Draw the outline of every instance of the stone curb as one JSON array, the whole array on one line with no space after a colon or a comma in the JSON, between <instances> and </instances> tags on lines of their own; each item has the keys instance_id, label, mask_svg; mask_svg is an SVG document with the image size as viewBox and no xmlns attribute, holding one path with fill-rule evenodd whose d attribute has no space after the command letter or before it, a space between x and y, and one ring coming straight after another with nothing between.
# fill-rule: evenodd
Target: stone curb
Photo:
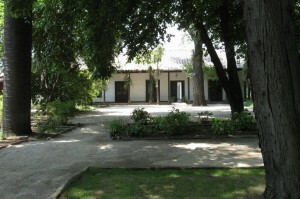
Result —
<instances>
[{"instance_id":1,"label":"stone curb","mask_svg":"<svg viewBox=\"0 0 300 199\"><path fill-rule=\"evenodd\" d=\"M76 174L72 176L68 179L57 189L55 193L51 195L49 199L59 199L62 193L68 188L71 183L80 178L83 174L84 173L89 169L89 167L85 167L85 168L81 170L81 171Z\"/></svg>"}]
</instances>

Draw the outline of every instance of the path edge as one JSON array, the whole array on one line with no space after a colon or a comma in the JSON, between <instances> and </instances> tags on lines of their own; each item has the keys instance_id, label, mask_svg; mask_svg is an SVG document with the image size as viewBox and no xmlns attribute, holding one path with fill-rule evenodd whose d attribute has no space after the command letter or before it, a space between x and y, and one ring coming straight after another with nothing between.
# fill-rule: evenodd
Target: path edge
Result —
<instances>
[{"instance_id":1,"label":"path edge","mask_svg":"<svg viewBox=\"0 0 300 199\"><path fill-rule=\"evenodd\" d=\"M80 178L89 168L89 166L88 166L86 167L85 167L80 171L66 180L49 198L50 199L59 199L63 192L68 188L70 184Z\"/></svg>"}]
</instances>

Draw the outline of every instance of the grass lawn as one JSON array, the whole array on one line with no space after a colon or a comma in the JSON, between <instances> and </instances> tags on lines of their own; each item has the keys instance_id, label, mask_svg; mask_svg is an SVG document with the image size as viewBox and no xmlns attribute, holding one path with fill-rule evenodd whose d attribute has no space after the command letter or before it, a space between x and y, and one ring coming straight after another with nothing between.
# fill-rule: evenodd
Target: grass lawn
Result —
<instances>
[{"instance_id":1,"label":"grass lawn","mask_svg":"<svg viewBox=\"0 0 300 199\"><path fill-rule=\"evenodd\" d=\"M182 170L170 169L166 170L162 169L152 170L111 169L103 169L91 168L77 181L72 184L61 197L64 199L94 199L99 198L103 199L107 198L118 199L166 199L197 199L201 198L214 199L232 199L243 198L252 199L259 198L259 196L265 190L264 169L190 169Z\"/></svg>"}]
</instances>

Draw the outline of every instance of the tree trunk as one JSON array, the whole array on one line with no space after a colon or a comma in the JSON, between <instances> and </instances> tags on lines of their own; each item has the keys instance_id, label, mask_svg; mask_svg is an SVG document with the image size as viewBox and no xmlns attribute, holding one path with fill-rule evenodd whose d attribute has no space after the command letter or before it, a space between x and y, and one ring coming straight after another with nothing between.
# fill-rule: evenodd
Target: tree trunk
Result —
<instances>
[{"instance_id":1,"label":"tree trunk","mask_svg":"<svg viewBox=\"0 0 300 199\"><path fill-rule=\"evenodd\" d=\"M159 90L158 80L156 80L156 93L157 101L157 105L161 104L160 103L160 99Z\"/></svg>"},{"instance_id":2,"label":"tree trunk","mask_svg":"<svg viewBox=\"0 0 300 199\"><path fill-rule=\"evenodd\" d=\"M233 96L232 98L233 102L237 108L237 112L240 112L244 110L243 100L243 96L238 75L238 71L236 62L235 53L235 52L234 29L232 24L230 21L231 17L229 12L230 0L224 0L222 5L220 8L220 25L222 38L225 46L225 50L227 62L227 71L231 89L230 89Z\"/></svg>"},{"instance_id":3,"label":"tree trunk","mask_svg":"<svg viewBox=\"0 0 300 199\"><path fill-rule=\"evenodd\" d=\"M4 92L3 119L3 129L5 136L26 135L31 133L31 124L30 120L31 106L31 55L32 33L32 26L30 21L29 23L29 18L13 18L6 7L5 11L4 28L4 87L3 94Z\"/></svg>"},{"instance_id":4,"label":"tree trunk","mask_svg":"<svg viewBox=\"0 0 300 199\"><path fill-rule=\"evenodd\" d=\"M236 112L241 112L244 110L239 101L240 97L236 97L237 95L233 86L233 81L232 83L230 78L229 80L224 69L220 60L218 56L210 38L209 37L206 29L202 22L198 21L197 21L196 25L195 23L197 29L200 33L201 38L207 49L213 63L216 70L216 73L221 83L223 88L227 94L227 98L231 108L231 112L232 114Z\"/></svg>"},{"instance_id":5,"label":"tree trunk","mask_svg":"<svg viewBox=\"0 0 300 199\"><path fill-rule=\"evenodd\" d=\"M300 132L300 66L295 29L293 21L293 1L289 0L268 1L254 0L246 0L244 6L244 13L246 21L246 30L250 67L250 74L255 104L255 113L258 121L260 142L266 173L266 186L264 198L281 199L289 198L296 199L300 198Z\"/></svg>"},{"instance_id":6,"label":"tree trunk","mask_svg":"<svg viewBox=\"0 0 300 199\"><path fill-rule=\"evenodd\" d=\"M202 43L201 39L196 39L196 41L194 41L195 49L193 61L193 75L194 93L194 97L193 106L205 106L207 105L205 100L204 89L204 78L202 66L203 60L203 54L202 47L203 43Z\"/></svg>"}]
</instances>

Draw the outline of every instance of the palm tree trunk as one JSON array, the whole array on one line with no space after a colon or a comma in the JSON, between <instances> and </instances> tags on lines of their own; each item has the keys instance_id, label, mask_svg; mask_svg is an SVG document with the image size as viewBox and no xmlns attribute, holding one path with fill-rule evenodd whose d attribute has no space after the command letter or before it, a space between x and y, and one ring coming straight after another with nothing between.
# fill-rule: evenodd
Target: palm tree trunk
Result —
<instances>
[{"instance_id":1,"label":"palm tree trunk","mask_svg":"<svg viewBox=\"0 0 300 199\"><path fill-rule=\"evenodd\" d=\"M27 135L31 133L30 117L31 107L31 56L32 34L32 25L29 18L13 18L7 8L5 8L4 31L4 88L3 92L4 96L3 113L3 131L6 136L23 135Z\"/></svg>"}]
</instances>

